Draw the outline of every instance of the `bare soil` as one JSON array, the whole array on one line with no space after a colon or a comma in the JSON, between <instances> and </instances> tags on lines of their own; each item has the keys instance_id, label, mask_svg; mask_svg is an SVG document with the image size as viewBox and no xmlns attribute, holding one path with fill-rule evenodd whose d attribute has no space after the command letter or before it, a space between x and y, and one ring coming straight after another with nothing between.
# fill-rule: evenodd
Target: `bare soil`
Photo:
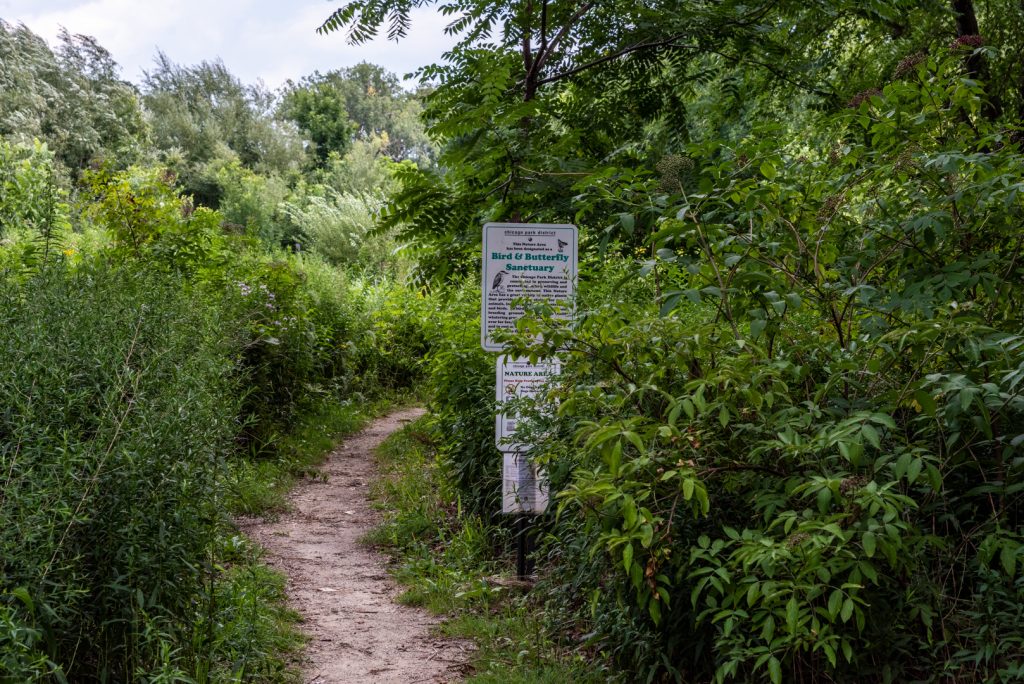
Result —
<instances>
[{"instance_id":1,"label":"bare soil","mask_svg":"<svg viewBox=\"0 0 1024 684\"><path fill-rule=\"evenodd\" d=\"M414 408L398 411L380 419L333 451L321 469L321 478L307 478L292 491L289 511L273 518L239 520L240 529L265 548L268 563L286 574L289 604L303 616L303 630L309 637L303 671L304 681L310 684L361 683L441 683L462 681L459 672L470 646L431 634L438 619L421 610L394 603L399 592L387 575L384 558L358 542L380 519L369 503L369 486L377 474L373 451L388 435L424 414L422 409Z\"/></svg>"}]
</instances>

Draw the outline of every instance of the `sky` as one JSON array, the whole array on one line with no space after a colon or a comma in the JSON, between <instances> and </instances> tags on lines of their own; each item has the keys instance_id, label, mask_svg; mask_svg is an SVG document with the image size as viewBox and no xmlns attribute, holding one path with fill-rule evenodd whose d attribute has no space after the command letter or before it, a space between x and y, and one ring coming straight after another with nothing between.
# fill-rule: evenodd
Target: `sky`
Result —
<instances>
[{"instance_id":1,"label":"sky","mask_svg":"<svg viewBox=\"0 0 1024 684\"><path fill-rule=\"evenodd\" d=\"M174 2L147 0L0 0L0 18L11 24L23 23L53 45L62 26L72 33L94 36L122 67L121 77L139 84L143 71L151 68L158 48L174 62L185 66L220 57L231 72L249 84L261 79L271 90L316 70L323 72L365 61L381 65L401 77L417 68L438 61L454 41L442 32L448 20L431 7L413 10L411 33L397 44L380 37L362 46L349 46L341 32L320 36L314 30L338 7L346 3L342 0L178 0Z\"/></svg>"}]
</instances>

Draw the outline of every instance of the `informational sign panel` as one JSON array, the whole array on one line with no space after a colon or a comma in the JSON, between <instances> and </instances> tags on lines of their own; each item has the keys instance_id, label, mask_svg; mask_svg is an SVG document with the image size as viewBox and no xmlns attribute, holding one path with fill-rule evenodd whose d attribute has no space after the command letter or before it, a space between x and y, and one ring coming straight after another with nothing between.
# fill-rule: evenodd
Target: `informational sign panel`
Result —
<instances>
[{"instance_id":1,"label":"informational sign panel","mask_svg":"<svg viewBox=\"0 0 1024 684\"><path fill-rule=\"evenodd\" d=\"M544 303L572 302L577 278L578 244L577 229L574 225L489 223L483 227L483 243L481 341L484 349L490 351L502 351L502 346L493 340L495 330L514 329L516 321L524 314L522 305L513 305L514 301L524 298ZM565 310L564 317L571 317L571 310Z\"/></svg>"},{"instance_id":2,"label":"informational sign panel","mask_svg":"<svg viewBox=\"0 0 1024 684\"><path fill-rule=\"evenodd\" d=\"M512 443L513 435L517 427L519 416L511 409L506 411L503 406L512 399L535 397L552 376L560 373L560 363L556 360L541 360L532 365L528 359L515 359L502 355L496 361L496 399L499 409L496 419L496 442L499 449L504 452L521 452L526 450L526 445Z\"/></svg>"},{"instance_id":3,"label":"informational sign panel","mask_svg":"<svg viewBox=\"0 0 1024 684\"><path fill-rule=\"evenodd\" d=\"M519 418L514 408L504 408L510 400L536 397L552 376L560 373L560 363L556 360L543 360L533 365L528 359L517 359L502 355L496 361L496 398L499 408L496 418L496 444L503 453L503 513L544 513L548 504L548 482L545 474L538 471L528 458L529 445L513 442Z\"/></svg>"},{"instance_id":4,"label":"informational sign panel","mask_svg":"<svg viewBox=\"0 0 1024 684\"><path fill-rule=\"evenodd\" d=\"M502 513L527 513L542 514L548 507L548 484L546 476L522 453L503 453Z\"/></svg>"}]
</instances>

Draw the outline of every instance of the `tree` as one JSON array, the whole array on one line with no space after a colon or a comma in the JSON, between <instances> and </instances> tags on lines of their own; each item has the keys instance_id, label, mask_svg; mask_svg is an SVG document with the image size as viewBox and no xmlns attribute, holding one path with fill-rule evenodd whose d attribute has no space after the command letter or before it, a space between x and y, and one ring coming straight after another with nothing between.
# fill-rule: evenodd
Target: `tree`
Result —
<instances>
[{"instance_id":1,"label":"tree","mask_svg":"<svg viewBox=\"0 0 1024 684\"><path fill-rule=\"evenodd\" d=\"M305 85L288 87L285 92L279 110L281 116L294 122L313 144L314 155L318 164L322 166L331 154L344 155L350 146L353 134L357 131L357 125L349 119L345 106L345 100L338 88L328 81L307 78Z\"/></svg>"},{"instance_id":2,"label":"tree","mask_svg":"<svg viewBox=\"0 0 1024 684\"><path fill-rule=\"evenodd\" d=\"M564 372L548 393L559 405L528 425L534 456L553 476L560 511L546 533L553 590L540 602L562 608L552 623L580 625L594 651L613 655L628 679L643 681L1000 681L1024 671L1024 642L1019 627L1024 604L1024 390L1024 203L1024 169L1019 132L1021 37L998 27L1019 25L1022 7L1006 2L888 2L550 3L539 0L456 3L441 5L462 40L443 65L425 68L420 75L440 80L425 109L441 150L439 170L405 170L384 219L420 250L421 267L434 282L475 271L482 220L572 221L581 227L581 292L574 321L551 318L538 306L507 339L510 356L560 357ZM489 411L458 404L468 388L491 382L458 357L458 392L438 393L439 414L465 438L444 455L451 473L480 472L494 462ZM403 35L414 2L359 0L331 15L323 30L348 28L351 40L365 40L387 23L391 38ZM496 492L458 482L461 494L477 506ZM473 341L466 355L485 362Z\"/></svg>"},{"instance_id":3,"label":"tree","mask_svg":"<svg viewBox=\"0 0 1024 684\"><path fill-rule=\"evenodd\" d=\"M28 144L36 137L46 142L66 169L76 174L91 161L101 157L124 166L141 157L148 143L148 133L136 88L119 78L119 68L108 52L92 37L60 31L58 51L54 53L44 40L22 25L15 28L0 20L0 135Z\"/></svg>"},{"instance_id":4,"label":"tree","mask_svg":"<svg viewBox=\"0 0 1024 684\"><path fill-rule=\"evenodd\" d=\"M289 81L285 87L280 110L280 116L295 122L314 142L318 159L322 167L332 151L343 157L353 140L386 139L384 153L393 160L411 159L427 163L434 157L434 150L419 121L421 94L404 92L397 77L378 65L362 62L355 65L323 74L316 72L296 83Z\"/></svg>"},{"instance_id":5,"label":"tree","mask_svg":"<svg viewBox=\"0 0 1024 684\"><path fill-rule=\"evenodd\" d=\"M702 139L739 140L763 120L787 121L794 127L823 113L840 111L859 93L879 87L910 64L942 34L951 42L965 29L956 10L970 2L911 3L895 0L869 5L849 1L821 4L786 1L699 3L552 3L545 0L493 0L481 3L455 3L441 8L451 19L447 32L461 37L446 63L421 69L420 78L440 82L427 101L428 133L444 143L439 163L446 171L405 174L405 192L397 194L385 217L387 225L406 225L406 237L429 253L438 250L437 266L463 272L471 261L467 248L477 243L467 228L488 219L558 220L581 218L569 202L579 189L617 168L654 173L661 157ZM356 0L333 12L318 30L325 32L347 29L350 42L364 42L386 25L389 38L400 39L409 27L410 8L434 3L384 0ZM979 26L992 26L1004 42L993 52L992 73L1012 74L1015 50L1024 32L1013 35L996 27L1019 24L1022 10L1010 2L989 5ZM605 226L593 226L633 249L643 243L644 226ZM1020 79L1015 75L992 85L991 98L1021 103Z\"/></svg>"}]
</instances>

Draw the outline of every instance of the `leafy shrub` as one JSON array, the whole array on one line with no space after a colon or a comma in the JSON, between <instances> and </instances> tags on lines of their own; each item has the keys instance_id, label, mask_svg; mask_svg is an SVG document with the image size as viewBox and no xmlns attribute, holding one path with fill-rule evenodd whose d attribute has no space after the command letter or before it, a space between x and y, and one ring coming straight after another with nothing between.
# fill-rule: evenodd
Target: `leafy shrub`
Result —
<instances>
[{"instance_id":1,"label":"leafy shrub","mask_svg":"<svg viewBox=\"0 0 1024 684\"><path fill-rule=\"evenodd\" d=\"M432 332L431 320L437 313L435 303L423 295L401 285L386 281L371 285L363 281L354 281L353 286L361 291L369 325L362 337L357 337L354 341L360 351L356 361L360 387L367 391L374 387L384 391L414 388L426 373L426 357L438 341Z\"/></svg>"},{"instance_id":2,"label":"leafy shrub","mask_svg":"<svg viewBox=\"0 0 1024 684\"><path fill-rule=\"evenodd\" d=\"M218 209L228 222L242 227L267 245L273 247L279 246L284 242L290 242L293 236L288 234L288 226L280 208L288 194L288 186L277 176L262 176L242 166L235 158L216 169L216 179L221 192Z\"/></svg>"},{"instance_id":3,"label":"leafy shrub","mask_svg":"<svg viewBox=\"0 0 1024 684\"><path fill-rule=\"evenodd\" d=\"M11 267L32 266L59 258L63 240L70 227L66 191L58 184L53 153L43 144L36 141L31 147L13 145L0 139L0 240L20 247L15 253L8 250Z\"/></svg>"},{"instance_id":4,"label":"leafy shrub","mask_svg":"<svg viewBox=\"0 0 1024 684\"><path fill-rule=\"evenodd\" d=\"M147 267L194 277L202 269L215 265L223 247L220 229L220 215L204 207L194 208L191 198L180 195L174 185L175 177L168 170L133 167L114 174L103 168L84 175L94 196L86 207L86 214L110 233L115 258L123 260L130 259L145 263Z\"/></svg>"},{"instance_id":5,"label":"leafy shrub","mask_svg":"<svg viewBox=\"0 0 1024 684\"><path fill-rule=\"evenodd\" d=\"M582 192L581 202L628 201L647 183L648 207L620 221L650 227L652 259L637 270L648 293L646 302L612 292L585 307L575 328L539 316L525 323L514 353L563 356L558 420L534 425L539 458L562 477L558 518L548 549L553 597L575 618L590 625L593 641L641 679L776 681L1001 681L1020 675L1024 655L1014 626L1021 606L1024 412L1024 296L1020 229L1023 158L1006 133L977 117L983 94L954 59L929 58L917 65L915 78L892 83L829 121L821 155L779 149L776 127L767 127L733 148L692 145L692 172L671 179L610 172Z\"/></svg>"},{"instance_id":6,"label":"leafy shrub","mask_svg":"<svg viewBox=\"0 0 1024 684\"><path fill-rule=\"evenodd\" d=\"M352 267L378 274L388 274L398 261L393 255L394 241L384 235L370 233L382 201L374 197L340 193L328 187L314 186L303 191L282 205L282 209L294 226L303 243L303 248L313 252L333 265L344 267Z\"/></svg>"},{"instance_id":7,"label":"leafy shrub","mask_svg":"<svg viewBox=\"0 0 1024 684\"><path fill-rule=\"evenodd\" d=\"M481 349L479 335L479 289L471 284L460 288L443 305L443 314L438 316L434 343L428 358L429 374L427 380L433 426L444 438L438 446L438 454L457 491L464 510L490 522L500 510L501 484L501 458L494 441L494 357Z\"/></svg>"},{"instance_id":8,"label":"leafy shrub","mask_svg":"<svg viewBox=\"0 0 1024 684\"><path fill-rule=\"evenodd\" d=\"M162 644L187 642L197 602L203 599L203 563L219 530L218 465L230 449L237 412L237 387L228 380L232 363L223 344L225 332L207 310L195 307L176 280L88 263L73 273L49 269L32 278L24 289L9 281L0 281L0 389L6 400L0 419L0 463L5 474L0 525L0 613L3 617L2 659L28 678L61 672L70 680L101 678L128 680L158 665Z\"/></svg>"}]
</instances>

